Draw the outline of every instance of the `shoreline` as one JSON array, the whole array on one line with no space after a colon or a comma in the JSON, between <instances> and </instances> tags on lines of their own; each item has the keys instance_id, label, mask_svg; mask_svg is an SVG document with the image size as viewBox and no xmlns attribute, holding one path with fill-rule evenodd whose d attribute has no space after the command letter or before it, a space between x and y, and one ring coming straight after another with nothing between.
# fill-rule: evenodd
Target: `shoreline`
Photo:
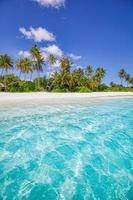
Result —
<instances>
[{"instance_id":1,"label":"shoreline","mask_svg":"<svg viewBox=\"0 0 133 200\"><path fill-rule=\"evenodd\" d=\"M29 104L37 103L50 104L59 103L57 104L63 103L61 104L70 103L76 103L89 102L95 100L102 100L113 99L132 98L133 100L133 92L101 92L83 93L52 93L42 92L24 93L2 93L4 92L0 93L0 106L9 105L15 105L19 103L22 103L26 105Z\"/></svg>"}]
</instances>

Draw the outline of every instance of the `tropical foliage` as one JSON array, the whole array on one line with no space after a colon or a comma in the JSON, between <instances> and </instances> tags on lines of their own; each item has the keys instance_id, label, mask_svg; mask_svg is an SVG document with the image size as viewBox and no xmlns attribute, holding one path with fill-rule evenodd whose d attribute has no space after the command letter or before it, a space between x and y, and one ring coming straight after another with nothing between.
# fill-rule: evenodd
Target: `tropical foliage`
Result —
<instances>
[{"instance_id":1,"label":"tropical foliage","mask_svg":"<svg viewBox=\"0 0 133 200\"><path fill-rule=\"evenodd\" d=\"M0 91L19 92L41 91L64 92L80 92L103 91L133 91L133 77L126 72L124 68L121 69L118 74L121 81L120 85L112 82L108 85L103 84L102 81L106 74L104 67L99 67L95 69L91 66L87 66L84 70L78 67L73 70L72 69L73 64L70 58L63 55L59 58L60 57L56 58L55 55L51 54L48 55L47 59L44 59L41 50L37 45L33 45L30 51L30 56L26 57L22 57L15 61L8 55L6 54L0 56L0 69L1 73L0 78ZM43 74L48 67L50 73L48 77L43 76L41 78L39 73ZM59 69L53 72L53 66L59 62ZM19 76L16 76L16 70L19 71ZM37 74L37 76L33 81L33 75ZM27 76L30 77L27 81ZM12 74L11 72L12 69Z\"/></svg>"}]
</instances>

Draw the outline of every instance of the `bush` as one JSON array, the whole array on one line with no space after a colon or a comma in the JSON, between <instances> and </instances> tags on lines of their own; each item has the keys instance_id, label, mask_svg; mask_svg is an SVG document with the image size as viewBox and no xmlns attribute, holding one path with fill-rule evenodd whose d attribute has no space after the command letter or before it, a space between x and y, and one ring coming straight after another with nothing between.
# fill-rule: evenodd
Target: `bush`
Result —
<instances>
[{"instance_id":1,"label":"bush","mask_svg":"<svg viewBox=\"0 0 133 200\"><path fill-rule=\"evenodd\" d=\"M62 93L65 92L63 93L71 92L69 90L64 88L65 89L58 88L56 88L51 91L53 92L58 93Z\"/></svg>"},{"instance_id":2,"label":"bush","mask_svg":"<svg viewBox=\"0 0 133 200\"><path fill-rule=\"evenodd\" d=\"M19 82L15 82L17 83L11 83L8 87L8 91L11 92L19 92Z\"/></svg>"},{"instance_id":3,"label":"bush","mask_svg":"<svg viewBox=\"0 0 133 200\"><path fill-rule=\"evenodd\" d=\"M35 91L38 92L44 91L44 88L43 87L39 85L35 85Z\"/></svg>"},{"instance_id":4,"label":"bush","mask_svg":"<svg viewBox=\"0 0 133 200\"><path fill-rule=\"evenodd\" d=\"M76 90L76 92L83 93L88 93L92 91L88 88L83 86L82 87L78 87Z\"/></svg>"},{"instance_id":5,"label":"bush","mask_svg":"<svg viewBox=\"0 0 133 200\"><path fill-rule=\"evenodd\" d=\"M98 91L104 91L109 88L108 87L108 86L104 84L101 84L100 86L99 84Z\"/></svg>"},{"instance_id":6,"label":"bush","mask_svg":"<svg viewBox=\"0 0 133 200\"><path fill-rule=\"evenodd\" d=\"M20 81L19 84L19 89L18 87L19 92L28 92L35 91L35 83L30 81Z\"/></svg>"},{"instance_id":7,"label":"bush","mask_svg":"<svg viewBox=\"0 0 133 200\"><path fill-rule=\"evenodd\" d=\"M10 93L11 90L12 85L13 87L16 86L18 87L18 84L20 80L21 79L17 78L19 77L13 74L5 74L7 75L0 76L0 80L1 86L0 87L0 91L4 91L8 92L9 91ZM15 91L15 89L12 90Z\"/></svg>"},{"instance_id":8,"label":"bush","mask_svg":"<svg viewBox=\"0 0 133 200\"><path fill-rule=\"evenodd\" d=\"M133 88L128 87L130 88L126 87L108 87L110 88L103 90L106 92L133 92Z\"/></svg>"},{"instance_id":9,"label":"bush","mask_svg":"<svg viewBox=\"0 0 133 200\"><path fill-rule=\"evenodd\" d=\"M36 86L36 90L38 91L42 90L41 91L45 89L46 89L47 83L47 81L45 77L38 77L40 78L36 78L34 81L34 82Z\"/></svg>"},{"instance_id":10,"label":"bush","mask_svg":"<svg viewBox=\"0 0 133 200\"><path fill-rule=\"evenodd\" d=\"M1 78L4 82L5 80L7 84L11 84L9 83L14 82L20 81L19 77L13 74L7 74L3 76L1 76Z\"/></svg>"}]
</instances>

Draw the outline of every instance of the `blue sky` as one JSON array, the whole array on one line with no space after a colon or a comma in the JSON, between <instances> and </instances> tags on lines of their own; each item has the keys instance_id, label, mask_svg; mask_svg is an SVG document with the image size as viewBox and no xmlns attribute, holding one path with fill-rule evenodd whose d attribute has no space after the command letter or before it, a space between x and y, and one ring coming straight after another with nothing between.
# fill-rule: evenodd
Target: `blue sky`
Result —
<instances>
[{"instance_id":1,"label":"blue sky","mask_svg":"<svg viewBox=\"0 0 133 200\"><path fill-rule=\"evenodd\" d=\"M108 83L112 80L118 82L119 80L117 76L120 68L123 67L127 70L127 72L133 75L133 0L0 0L0 54L4 53L8 53L15 59L17 59L19 53L21 55L27 52L34 43L36 43L41 47L44 52L44 55L52 51L59 56L61 53L65 53L73 58L73 62L84 68L88 65L91 65L95 67L105 67L107 71L107 75L104 82Z\"/></svg>"}]
</instances>

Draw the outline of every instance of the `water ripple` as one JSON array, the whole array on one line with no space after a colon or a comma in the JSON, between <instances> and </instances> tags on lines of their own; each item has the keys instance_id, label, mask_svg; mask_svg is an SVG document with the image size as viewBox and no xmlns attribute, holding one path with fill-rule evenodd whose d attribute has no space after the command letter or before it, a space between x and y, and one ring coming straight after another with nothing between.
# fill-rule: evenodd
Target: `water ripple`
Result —
<instances>
[{"instance_id":1,"label":"water ripple","mask_svg":"<svg viewBox=\"0 0 133 200\"><path fill-rule=\"evenodd\" d=\"M133 200L133 99L122 100L104 101L91 104L47 106L42 105L35 107L31 106L27 107L24 106L11 108L1 108L0 123L0 200L40 200L44 199L49 200Z\"/></svg>"}]
</instances>

